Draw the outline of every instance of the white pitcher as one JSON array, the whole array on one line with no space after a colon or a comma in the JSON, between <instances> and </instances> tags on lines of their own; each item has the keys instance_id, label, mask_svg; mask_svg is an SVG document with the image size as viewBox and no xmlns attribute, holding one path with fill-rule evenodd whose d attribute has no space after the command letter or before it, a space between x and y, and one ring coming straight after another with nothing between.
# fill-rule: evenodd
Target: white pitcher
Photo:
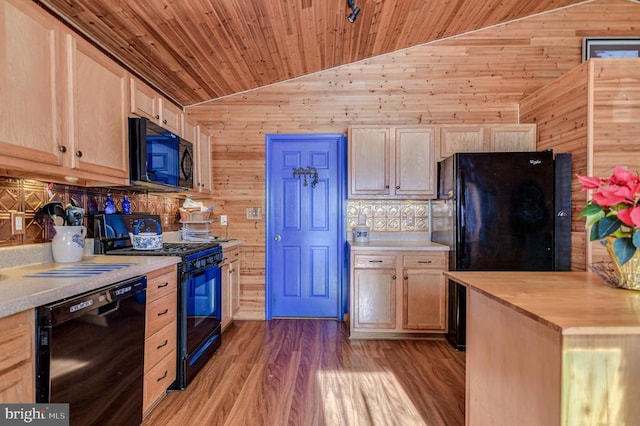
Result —
<instances>
[{"instance_id":1,"label":"white pitcher","mask_svg":"<svg viewBox=\"0 0 640 426\"><path fill-rule=\"evenodd\" d=\"M54 226L56 233L52 240L52 253L55 262L62 263L77 262L81 260L83 256L85 244L85 238L87 230L85 226Z\"/></svg>"}]
</instances>

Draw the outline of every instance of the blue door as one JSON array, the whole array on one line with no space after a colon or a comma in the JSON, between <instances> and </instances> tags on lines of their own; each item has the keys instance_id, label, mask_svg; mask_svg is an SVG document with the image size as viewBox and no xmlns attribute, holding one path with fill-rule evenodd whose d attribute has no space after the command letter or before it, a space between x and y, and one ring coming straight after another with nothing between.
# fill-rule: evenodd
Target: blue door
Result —
<instances>
[{"instance_id":1,"label":"blue door","mask_svg":"<svg viewBox=\"0 0 640 426\"><path fill-rule=\"evenodd\" d=\"M346 180L346 138L342 135L276 135L266 135L266 195L267 199L266 216L266 318L287 317L342 318L344 292L341 288L341 276L343 267L345 186Z\"/></svg>"}]
</instances>

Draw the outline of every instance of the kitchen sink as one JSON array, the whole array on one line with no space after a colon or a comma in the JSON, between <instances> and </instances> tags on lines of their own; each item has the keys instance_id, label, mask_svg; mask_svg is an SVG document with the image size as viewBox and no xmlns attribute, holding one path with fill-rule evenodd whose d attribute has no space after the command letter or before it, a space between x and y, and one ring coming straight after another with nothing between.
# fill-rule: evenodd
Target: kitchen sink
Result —
<instances>
[{"instance_id":1,"label":"kitchen sink","mask_svg":"<svg viewBox=\"0 0 640 426\"><path fill-rule=\"evenodd\" d=\"M45 271L27 275L24 276L28 277L43 278L80 278L89 277L129 267L135 265L132 263L119 263L109 264L87 263L69 265Z\"/></svg>"}]
</instances>

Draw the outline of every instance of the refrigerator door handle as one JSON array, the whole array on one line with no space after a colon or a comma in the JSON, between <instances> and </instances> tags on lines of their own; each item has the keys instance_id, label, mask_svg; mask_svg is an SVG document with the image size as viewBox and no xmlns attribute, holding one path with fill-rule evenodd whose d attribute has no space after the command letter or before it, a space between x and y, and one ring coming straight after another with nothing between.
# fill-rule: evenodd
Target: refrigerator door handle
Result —
<instances>
[{"instance_id":1,"label":"refrigerator door handle","mask_svg":"<svg viewBox=\"0 0 640 426\"><path fill-rule=\"evenodd\" d=\"M466 195L466 186L464 172L460 170L457 204L458 212L458 216L460 221L458 231L458 239L457 243L458 249L458 253L457 264L459 265L461 261L465 258L465 243L466 227L465 223L466 211L465 199Z\"/></svg>"}]
</instances>

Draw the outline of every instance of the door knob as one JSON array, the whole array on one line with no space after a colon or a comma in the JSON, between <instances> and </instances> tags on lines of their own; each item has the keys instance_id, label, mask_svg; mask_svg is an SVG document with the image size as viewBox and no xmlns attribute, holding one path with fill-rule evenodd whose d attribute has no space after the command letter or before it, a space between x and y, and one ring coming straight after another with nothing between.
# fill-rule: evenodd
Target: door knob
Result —
<instances>
[{"instance_id":1,"label":"door knob","mask_svg":"<svg viewBox=\"0 0 640 426\"><path fill-rule=\"evenodd\" d=\"M281 240L281 236L279 235L275 235L274 238L275 241L279 241Z\"/></svg>"}]
</instances>

